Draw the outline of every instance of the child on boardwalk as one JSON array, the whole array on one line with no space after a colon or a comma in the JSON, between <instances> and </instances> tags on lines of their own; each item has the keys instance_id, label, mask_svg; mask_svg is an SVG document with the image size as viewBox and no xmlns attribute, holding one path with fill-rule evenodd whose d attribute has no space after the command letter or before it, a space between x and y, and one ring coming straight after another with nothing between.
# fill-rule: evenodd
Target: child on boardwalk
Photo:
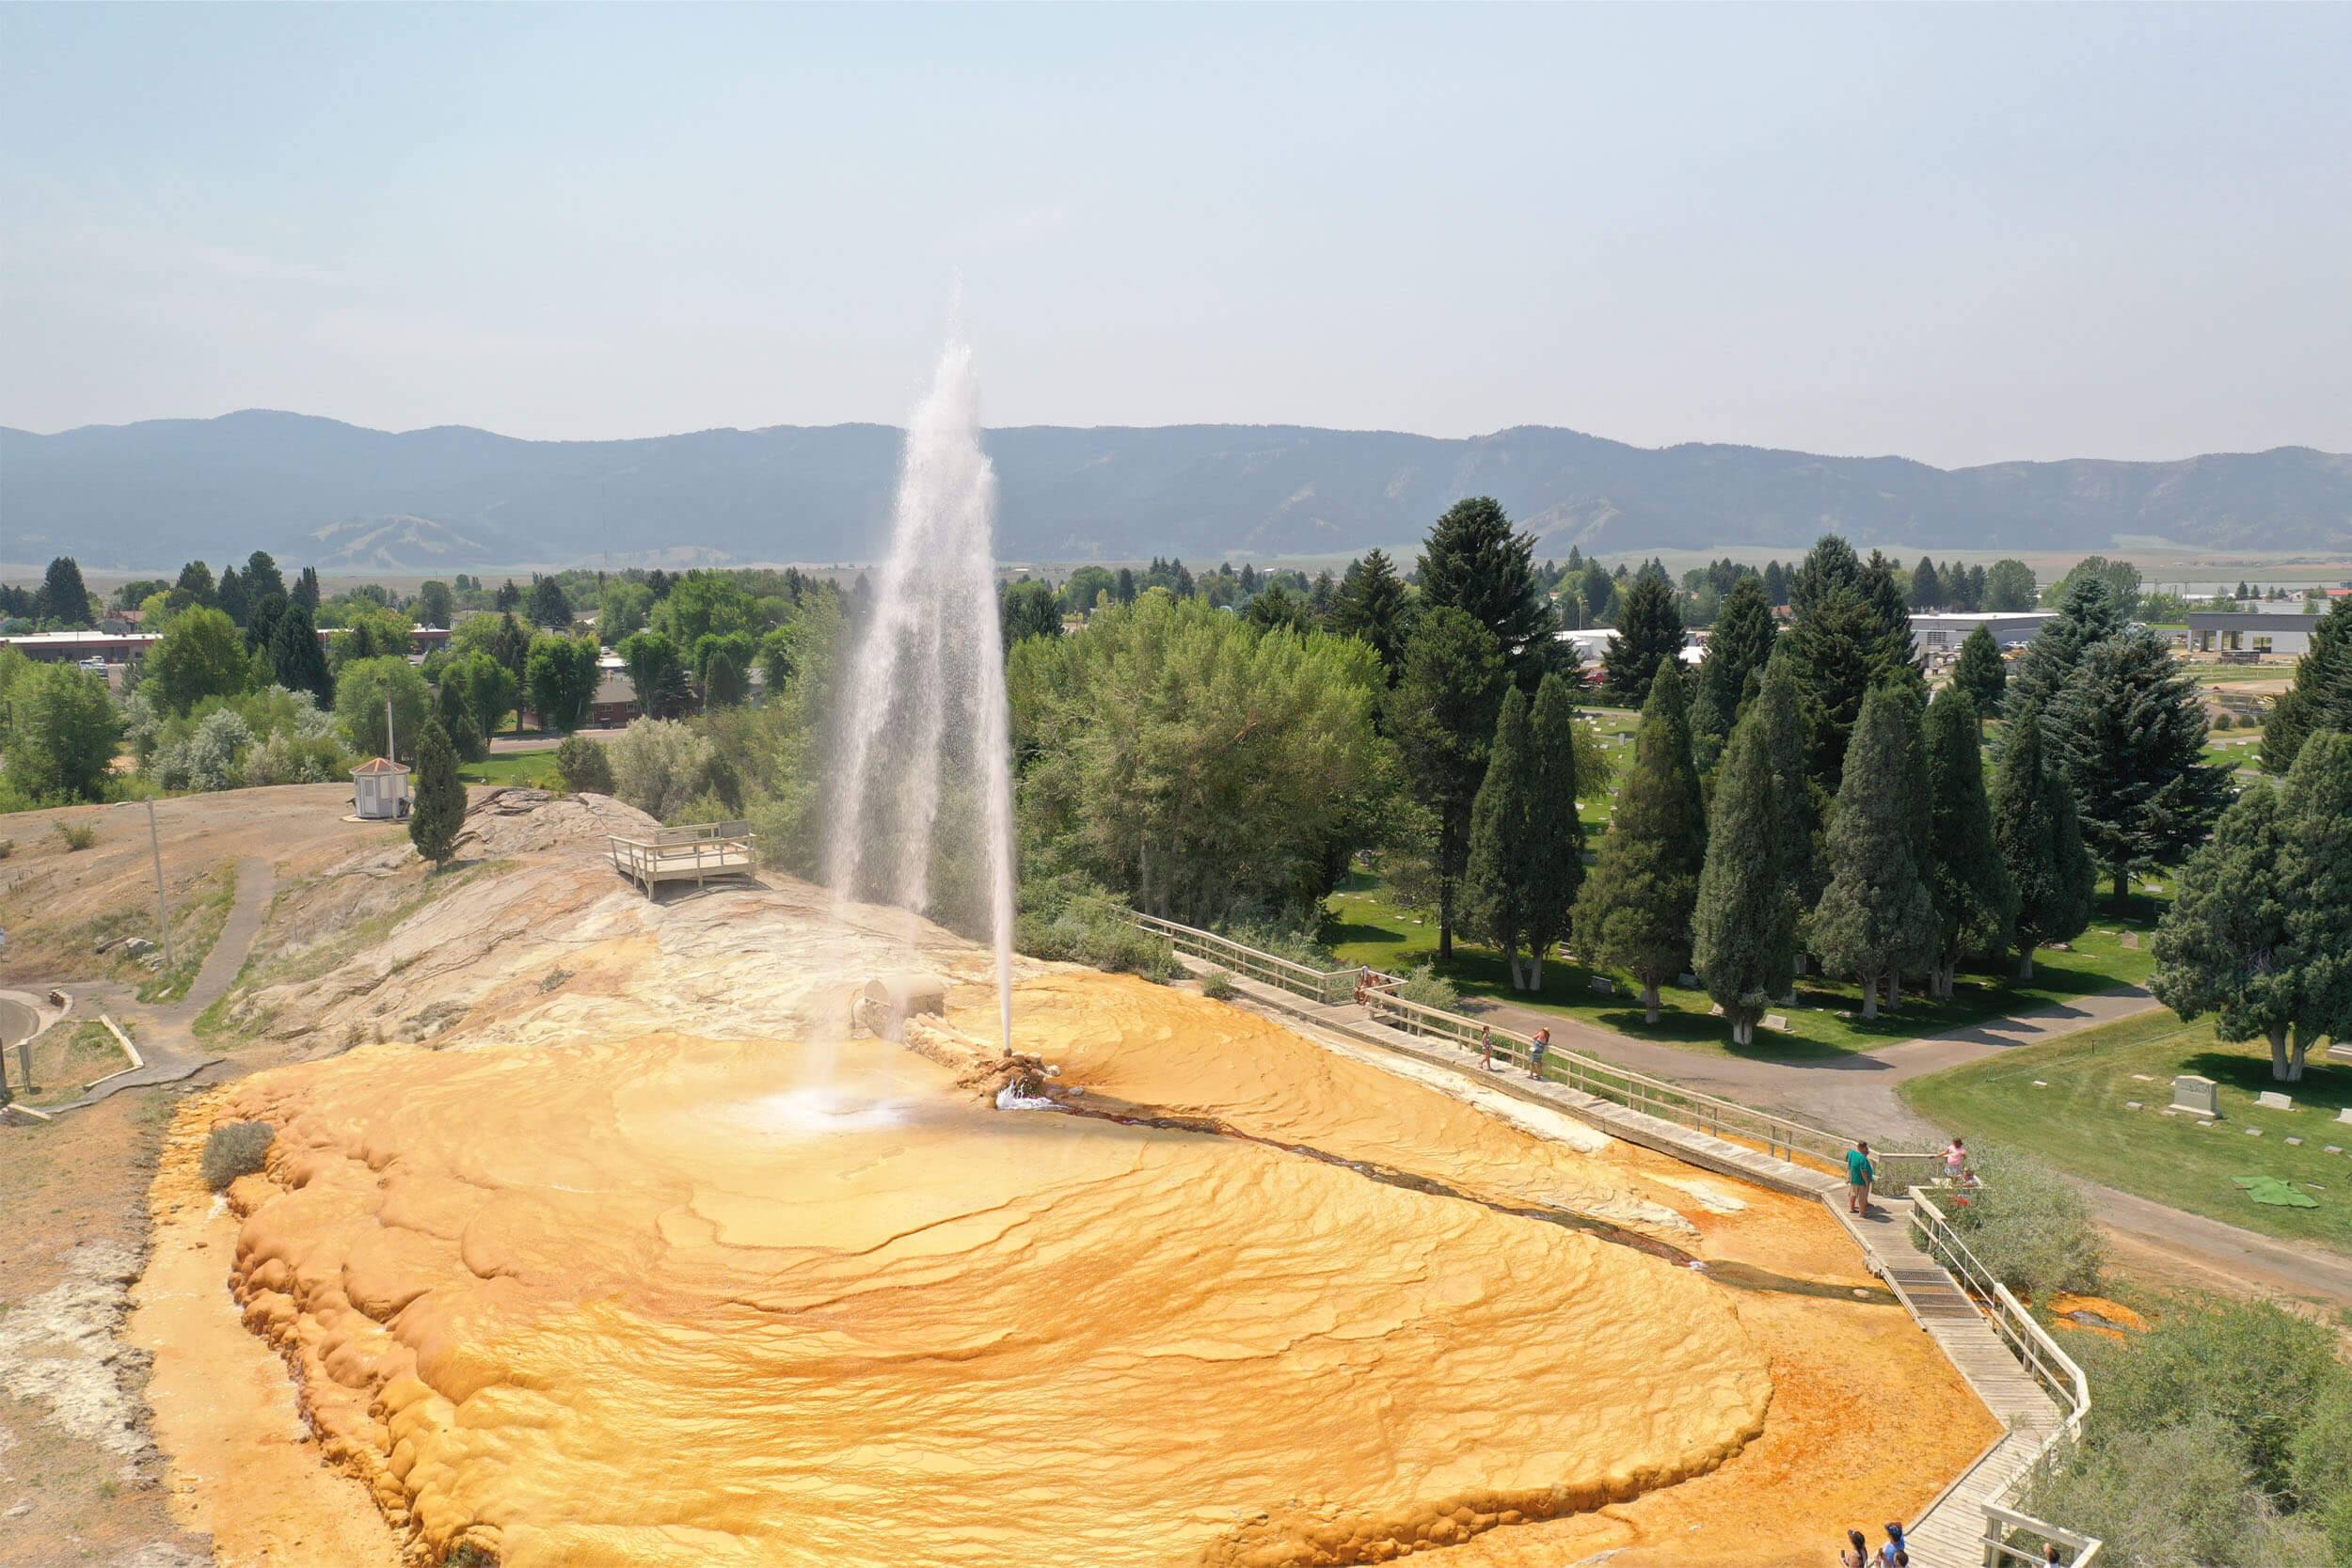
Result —
<instances>
[{"instance_id":1,"label":"child on boardwalk","mask_svg":"<svg viewBox=\"0 0 2352 1568\"><path fill-rule=\"evenodd\" d=\"M1549 1044L1549 1031L1547 1026L1538 1030L1530 1046L1530 1077L1538 1080L1543 1079L1545 1059Z\"/></svg>"}]
</instances>

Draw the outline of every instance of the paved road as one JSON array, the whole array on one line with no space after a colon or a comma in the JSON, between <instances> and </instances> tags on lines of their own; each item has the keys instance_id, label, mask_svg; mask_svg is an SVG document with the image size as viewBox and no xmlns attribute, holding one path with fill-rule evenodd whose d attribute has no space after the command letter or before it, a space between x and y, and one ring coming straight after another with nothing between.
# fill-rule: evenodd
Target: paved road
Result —
<instances>
[{"instance_id":1,"label":"paved road","mask_svg":"<svg viewBox=\"0 0 2352 1568\"><path fill-rule=\"evenodd\" d=\"M12 1049L19 1040L28 1037L36 1031L39 1020L35 1011L24 1004L0 996L0 1050Z\"/></svg>"}]
</instances>

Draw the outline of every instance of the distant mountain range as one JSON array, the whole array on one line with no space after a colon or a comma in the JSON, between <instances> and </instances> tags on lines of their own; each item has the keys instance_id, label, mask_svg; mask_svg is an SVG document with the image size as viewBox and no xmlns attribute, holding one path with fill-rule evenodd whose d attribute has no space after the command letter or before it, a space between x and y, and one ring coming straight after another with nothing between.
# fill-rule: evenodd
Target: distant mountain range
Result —
<instances>
[{"instance_id":1,"label":"distant mountain range","mask_svg":"<svg viewBox=\"0 0 2352 1568\"><path fill-rule=\"evenodd\" d=\"M1017 561L1340 554L1417 540L1444 507L1465 495L1491 494L1553 554L1803 544L1825 530L1887 546L2088 550L2154 545L2331 552L2352 549L2352 456L2296 448L2153 462L2006 463L1947 471L1899 457L1848 458L1716 444L1645 449L1562 429L1526 426L1466 440L1291 426L1178 426L1156 428L1022 427L991 432L986 440L1001 478L1000 555ZM426 572L529 564L859 561L880 554L901 439L890 426L776 427L596 442L524 441L462 426L389 434L302 415L248 410L207 420L161 420L40 435L0 427L0 561L32 562L73 552L86 565L162 568L267 547L285 561L333 570Z\"/></svg>"}]
</instances>

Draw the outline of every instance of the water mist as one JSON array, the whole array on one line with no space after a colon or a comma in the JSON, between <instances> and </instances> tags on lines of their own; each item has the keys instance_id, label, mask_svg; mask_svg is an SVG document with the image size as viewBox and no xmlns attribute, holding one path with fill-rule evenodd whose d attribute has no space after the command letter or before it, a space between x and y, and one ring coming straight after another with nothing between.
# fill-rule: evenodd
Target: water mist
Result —
<instances>
[{"instance_id":1,"label":"water mist","mask_svg":"<svg viewBox=\"0 0 2352 1568\"><path fill-rule=\"evenodd\" d=\"M857 629L847 677L838 687L838 747L827 854L830 883L839 896L891 904L968 930L984 927L993 937L1003 1046L1011 1049L1010 955L1014 886L1009 719L995 583L993 469L980 444L977 382L970 345L956 336L943 349L931 388L910 420L888 551L865 624Z\"/></svg>"}]
</instances>

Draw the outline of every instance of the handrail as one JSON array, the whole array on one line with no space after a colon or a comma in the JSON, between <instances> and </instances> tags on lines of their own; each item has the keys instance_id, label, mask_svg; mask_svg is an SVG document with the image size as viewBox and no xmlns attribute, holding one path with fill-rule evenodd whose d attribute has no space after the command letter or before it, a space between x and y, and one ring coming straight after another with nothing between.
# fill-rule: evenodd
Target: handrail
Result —
<instances>
[{"instance_id":1,"label":"handrail","mask_svg":"<svg viewBox=\"0 0 2352 1568\"><path fill-rule=\"evenodd\" d=\"M2098 1538L2056 1526L1994 1502L1981 1504L1986 1525L1983 1545L1982 1568L1999 1568L2014 1563L2042 1568L2047 1560L2037 1546L2021 1546L2009 1538L2014 1533L2032 1537L2040 1544L2055 1544L2072 1553L2067 1568L2095 1568L2105 1544Z\"/></svg>"},{"instance_id":2,"label":"handrail","mask_svg":"<svg viewBox=\"0 0 2352 1568\"><path fill-rule=\"evenodd\" d=\"M1167 938L1174 947L1326 1005L1360 1001L1375 1019L1406 1031L1479 1048L1489 1036L1503 1059L1523 1067L1531 1058L1534 1037L1446 1009L1415 1003L1392 993L1404 977L1367 967L1323 971L1178 922L1132 911L1127 915L1135 925ZM1678 1085L1579 1053L1555 1047L1546 1051L1544 1078L1712 1135L1727 1135L1761 1145L1766 1153L1793 1162L1801 1156L1834 1171L1840 1170L1849 1139L1825 1129Z\"/></svg>"}]
</instances>

